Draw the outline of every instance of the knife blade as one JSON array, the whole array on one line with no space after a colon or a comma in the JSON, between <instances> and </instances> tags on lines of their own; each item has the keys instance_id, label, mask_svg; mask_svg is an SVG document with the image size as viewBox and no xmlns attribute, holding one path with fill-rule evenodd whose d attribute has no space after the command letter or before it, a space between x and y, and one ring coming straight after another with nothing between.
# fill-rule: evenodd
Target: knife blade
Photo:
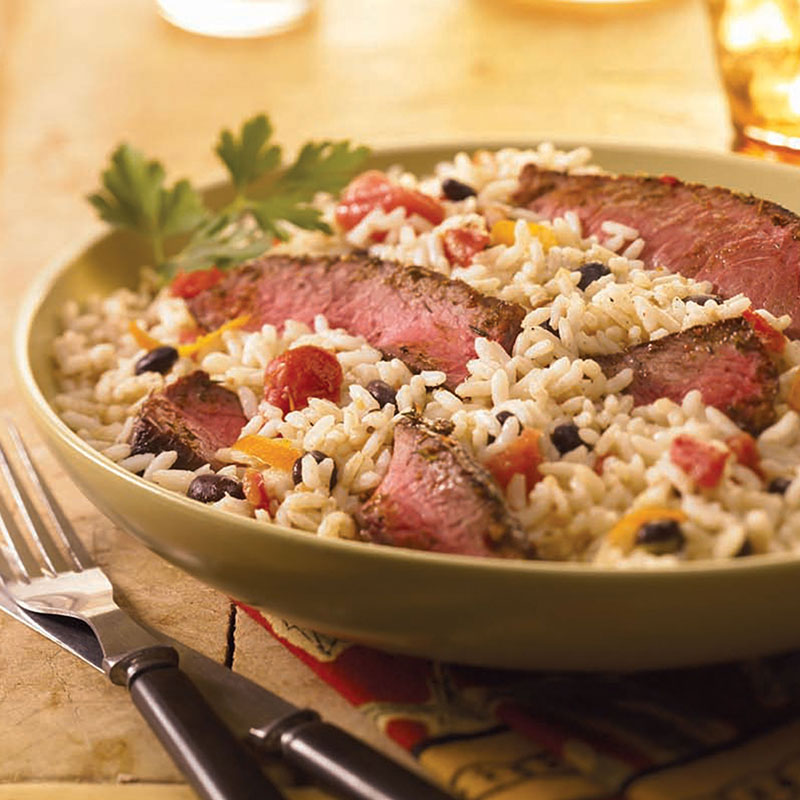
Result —
<instances>
[{"instance_id":1,"label":"knife blade","mask_svg":"<svg viewBox=\"0 0 800 800\"><path fill-rule=\"evenodd\" d=\"M252 719L266 720L277 719L298 712L298 708L217 662L162 633L158 633L157 638L174 647L179 653L181 666L188 674L215 711L234 734L242 738L248 738ZM103 674L103 655L100 645L88 625L74 618L56 615L38 614L21 609L0 583L0 608L12 617L65 648Z\"/></svg>"},{"instance_id":2,"label":"knife blade","mask_svg":"<svg viewBox=\"0 0 800 800\"><path fill-rule=\"evenodd\" d=\"M159 639L175 648L179 654L181 666L219 717L237 737L248 740L259 756L281 758L339 794L357 800L447 800L452 797L421 777L334 725L324 722L316 711L294 705L214 660L167 636L154 633ZM100 672L104 672L102 650L89 626L72 618L30 612L19 607L0 583L0 610L66 649Z\"/></svg>"}]
</instances>

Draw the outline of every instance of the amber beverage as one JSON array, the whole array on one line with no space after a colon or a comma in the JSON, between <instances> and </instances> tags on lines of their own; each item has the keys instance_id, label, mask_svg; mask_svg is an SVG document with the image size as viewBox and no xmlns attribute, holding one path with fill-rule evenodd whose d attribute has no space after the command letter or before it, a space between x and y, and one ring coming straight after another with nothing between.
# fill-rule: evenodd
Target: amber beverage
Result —
<instances>
[{"instance_id":1,"label":"amber beverage","mask_svg":"<svg viewBox=\"0 0 800 800\"><path fill-rule=\"evenodd\" d=\"M708 0L720 70L730 109L735 135L734 150L800 164L800 0Z\"/></svg>"}]
</instances>

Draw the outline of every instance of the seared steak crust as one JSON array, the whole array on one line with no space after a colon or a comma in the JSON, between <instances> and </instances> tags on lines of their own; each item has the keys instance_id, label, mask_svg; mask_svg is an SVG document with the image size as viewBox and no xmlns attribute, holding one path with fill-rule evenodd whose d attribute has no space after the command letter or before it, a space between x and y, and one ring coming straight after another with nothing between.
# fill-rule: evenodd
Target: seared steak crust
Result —
<instances>
[{"instance_id":1,"label":"seared steak crust","mask_svg":"<svg viewBox=\"0 0 800 800\"><path fill-rule=\"evenodd\" d=\"M216 470L223 465L215 459L216 450L234 443L246 421L237 394L211 381L207 372L196 371L179 379L160 392L153 393L144 402L135 421L130 440L133 454L174 450L179 454L174 468L194 470L208 462Z\"/></svg>"},{"instance_id":2,"label":"seared steak crust","mask_svg":"<svg viewBox=\"0 0 800 800\"><path fill-rule=\"evenodd\" d=\"M471 458L461 444L450 436L452 426L447 421L431 424L407 417L397 423L394 434L394 450L388 471L373 495L362 507L359 517L362 538L378 543L439 552L483 556L520 557L533 555L532 546L526 544L521 528L507 509L502 494L489 473Z\"/></svg>"},{"instance_id":3,"label":"seared steak crust","mask_svg":"<svg viewBox=\"0 0 800 800\"><path fill-rule=\"evenodd\" d=\"M722 411L743 429L755 435L777 420L774 405L778 387L778 371L770 356L748 322L742 317L694 327L647 344L638 345L620 354L595 358L608 378L627 368L633 369L633 381L625 391L632 394L636 405L648 404L663 396L679 403L690 390L699 389L704 402Z\"/></svg>"},{"instance_id":4,"label":"seared steak crust","mask_svg":"<svg viewBox=\"0 0 800 800\"><path fill-rule=\"evenodd\" d=\"M800 337L800 217L775 203L721 188L681 182L675 179L637 176L575 175L542 170L529 163L522 171L515 201L549 218L574 210L580 218L587 233L600 234L603 221L615 220L638 229L646 244L641 256L647 266L660 266L698 280L709 280L724 298L743 293L758 307L764 307L775 315L790 314L793 320L786 334L792 337Z\"/></svg>"},{"instance_id":5,"label":"seared steak crust","mask_svg":"<svg viewBox=\"0 0 800 800\"><path fill-rule=\"evenodd\" d=\"M221 283L187 301L190 311L203 329L214 329L236 315L250 314L249 329L256 329L267 322L280 327L289 318L312 324L316 314L324 314L332 327L340 327L363 337L389 357L399 357L414 370L433 369L445 371L450 389L467 377L466 363L475 356L474 338L481 335L496 341L510 352L526 311L517 305L483 295L463 282L420 267L408 267L359 255L343 257L294 257L275 254L232 270Z\"/></svg>"}]
</instances>

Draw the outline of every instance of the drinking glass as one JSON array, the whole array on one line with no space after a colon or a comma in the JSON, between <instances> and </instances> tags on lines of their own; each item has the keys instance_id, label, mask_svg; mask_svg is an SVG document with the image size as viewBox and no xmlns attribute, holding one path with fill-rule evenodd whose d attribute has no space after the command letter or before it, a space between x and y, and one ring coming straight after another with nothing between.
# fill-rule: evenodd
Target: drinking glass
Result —
<instances>
[{"instance_id":1,"label":"drinking glass","mask_svg":"<svg viewBox=\"0 0 800 800\"><path fill-rule=\"evenodd\" d=\"M800 163L800 0L708 0L718 62L729 105L735 136L733 149L775 159Z\"/></svg>"},{"instance_id":2,"label":"drinking glass","mask_svg":"<svg viewBox=\"0 0 800 800\"><path fill-rule=\"evenodd\" d=\"M257 37L285 31L296 26L312 11L314 0L157 0L158 10L165 19L184 30L205 35L223 37Z\"/></svg>"}]
</instances>

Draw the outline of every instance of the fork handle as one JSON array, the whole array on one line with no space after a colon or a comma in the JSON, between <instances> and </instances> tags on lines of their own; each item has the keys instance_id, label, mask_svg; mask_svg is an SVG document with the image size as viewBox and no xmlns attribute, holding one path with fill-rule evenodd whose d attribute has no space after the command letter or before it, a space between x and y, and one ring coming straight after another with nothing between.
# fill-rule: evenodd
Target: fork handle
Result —
<instances>
[{"instance_id":1,"label":"fork handle","mask_svg":"<svg viewBox=\"0 0 800 800\"><path fill-rule=\"evenodd\" d=\"M140 651L130 658L125 666L128 687L134 704L156 734L160 741L194 789L205 800L283 800L283 796L263 773L255 758L219 719L192 682L177 666L177 652L172 648L160 646Z\"/></svg>"}]
</instances>

